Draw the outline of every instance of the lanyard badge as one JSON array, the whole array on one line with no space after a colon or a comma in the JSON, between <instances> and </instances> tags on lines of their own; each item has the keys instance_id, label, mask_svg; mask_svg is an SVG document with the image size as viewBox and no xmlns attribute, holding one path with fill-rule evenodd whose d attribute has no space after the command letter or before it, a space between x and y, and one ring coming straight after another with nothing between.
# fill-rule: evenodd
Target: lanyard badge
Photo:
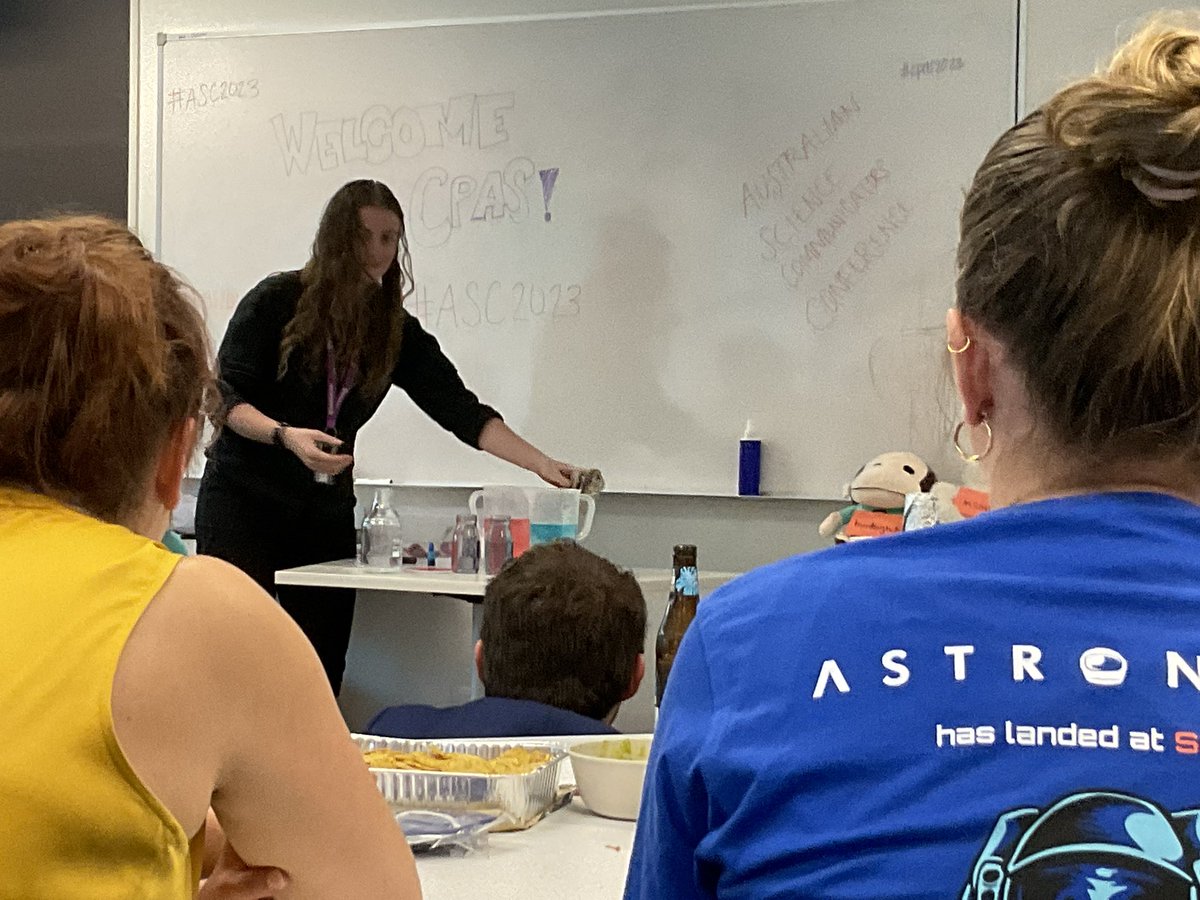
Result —
<instances>
[{"instance_id":1,"label":"lanyard badge","mask_svg":"<svg viewBox=\"0 0 1200 900\"><path fill-rule=\"evenodd\" d=\"M336 435L336 424L338 416L346 398L353 387L356 379L357 369L355 365L348 365L341 374L340 380L332 343L330 340L327 344L327 379L325 432L331 435ZM325 485L333 482L332 476L319 472L314 474L314 480ZM334 448L328 447L329 452Z\"/></svg>"}]
</instances>

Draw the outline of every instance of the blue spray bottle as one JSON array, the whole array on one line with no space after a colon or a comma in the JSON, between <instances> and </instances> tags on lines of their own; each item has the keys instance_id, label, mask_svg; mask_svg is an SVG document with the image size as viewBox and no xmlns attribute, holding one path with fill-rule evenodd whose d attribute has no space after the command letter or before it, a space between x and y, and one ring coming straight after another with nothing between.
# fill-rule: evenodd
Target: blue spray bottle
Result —
<instances>
[{"instance_id":1,"label":"blue spray bottle","mask_svg":"<svg viewBox=\"0 0 1200 900\"><path fill-rule=\"evenodd\" d=\"M745 430L740 443L738 479L738 495L743 496L758 496L760 492L761 452L761 441L753 436L753 428L751 420L747 420Z\"/></svg>"}]
</instances>

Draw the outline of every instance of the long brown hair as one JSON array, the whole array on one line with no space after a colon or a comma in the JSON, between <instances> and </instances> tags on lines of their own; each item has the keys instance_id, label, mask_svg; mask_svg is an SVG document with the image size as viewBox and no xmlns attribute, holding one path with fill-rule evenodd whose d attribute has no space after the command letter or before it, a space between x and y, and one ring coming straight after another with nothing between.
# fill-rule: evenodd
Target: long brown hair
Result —
<instances>
[{"instance_id":1,"label":"long brown hair","mask_svg":"<svg viewBox=\"0 0 1200 900\"><path fill-rule=\"evenodd\" d=\"M327 348L331 343L336 360L352 360L358 365L360 385L370 393L385 391L400 351L406 313L403 303L413 289L413 275L402 210L392 191L381 182L363 179L347 183L334 194L324 209L309 259L302 272L304 288L295 313L282 334L278 375L281 379L297 356L305 373L324 373ZM382 288L365 277L358 253L362 237L359 209L376 206L394 213L400 220L398 255L383 278Z\"/></svg>"},{"instance_id":2,"label":"long brown hair","mask_svg":"<svg viewBox=\"0 0 1200 900\"><path fill-rule=\"evenodd\" d=\"M958 259L958 305L964 313L1001 339L1019 372L1049 437L1087 459L1181 456L1200 461L1200 30L1156 18L1118 52L1106 70L1063 89L1046 104L1002 136L985 158L965 201ZM1145 185L1154 170L1193 176L1196 197L1163 203L1160 190Z\"/></svg>"},{"instance_id":3,"label":"long brown hair","mask_svg":"<svg viewBox=\"0 0 1200 900\"><path fill-rule=\"evenodd\" d=\"M191 291L168 269L157 262L122 224L100 217L74 217L40 221L15 221L0 226L0 481L31 488L82 508L115 523L144 500L152 467L171 429L199 413L212 384L208 335Z\"/></svg>"}]
</instances>

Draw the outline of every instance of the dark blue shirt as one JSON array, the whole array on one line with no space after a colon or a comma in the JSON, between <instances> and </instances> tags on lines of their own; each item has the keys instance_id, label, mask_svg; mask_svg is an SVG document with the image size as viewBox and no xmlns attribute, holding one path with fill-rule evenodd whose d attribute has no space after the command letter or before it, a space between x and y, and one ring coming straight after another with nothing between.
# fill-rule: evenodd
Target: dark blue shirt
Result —
<instances>
[{"instance_id":1,"label":"dark blue shirt","mask_svg":"<svg viewBox=\"0 0 1200 900\"><path fill-rule=\"evenodd\" d=\"M607 735L620 733L607 724L574 712L533 701L495 697L485 697L457 706L444 708L422 705L404 705L385 708L367 725L367 734L418 739L520 737L588 734Z\"/></svg>"},{"instance_id":2,"label":"dark blue shirt","mask_svg":"<svg viewBox=\"0 0 1200 900\"><path fill-rule=\"evenodd\" d=\"M1200 507L1161 494L1116 493L1049 500L1002 509L965 522L848 544L756 570L702 601L673 666L653 745L626 891L627 898L996 898L1187 898L1200 883Z\"/></svg>"}]
</instances>

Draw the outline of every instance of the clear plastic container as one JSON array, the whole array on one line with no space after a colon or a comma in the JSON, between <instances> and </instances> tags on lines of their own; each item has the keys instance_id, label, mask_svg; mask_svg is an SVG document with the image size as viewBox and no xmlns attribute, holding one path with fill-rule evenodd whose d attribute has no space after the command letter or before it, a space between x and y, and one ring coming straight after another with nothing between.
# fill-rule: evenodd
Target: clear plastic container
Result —
<instances>
[{"instance_id":1,"label":"clear plastic container","mask_svg":"<svg viewBox=\"0 0 1200 900\"><path fill-rule=\"evenodd\" d=\"M486 522L489 517L508 516L514 558L522 555L530 546L530 489L518 486L504 485L491 485L474 492L468 502L470 512L476 515L478 521Z\"/></svg>"},{"instance_id":2,"label":"clear plastic container","mask_svg":"<svg viewBox=\"0 0 1200 900\"><path fill-rule=\"evenodd\" d=\"M370 511L364 518L361 531L360 562L367 566L378 568L388 568L397 565L402 545L401 522L398 514L391 504L390 491L384 487L376 491Z\"/></svg>"},{"instance_id":3,"label":"clear plastic container","mask_svg":"<svg viewBox=\"0 0 1200 900\"><path fill-rule=\"evenodd\" d=\"M513 557L513 542L510 527L510 520L508 516L492 516L484 519L484 551L483 555L486 575L496 575L506 562Z\"/></svg>"},{"instance_id":4,"label":"clear plastic container","mask_svg":"<svg viewBox=\"0 0 1200 900\"><path fill-rule=\"evenodd\" d=\"M452 551L452 568L454 572L462 574L472 574L478 572L480 549L480 541L475 515L461 515L456 518Z\"/></svg>"},{"instance_id":5,"label":"clear plastic container","mask_svg":"<svg viewBox=\"0 0 1200 900\"><path fill-rule=\"evenodd\" d=\"M577 489L530 489L531 523L531 544L536 545L564 538L580 541L586 538L591 529L595 511L595 500L592 496L584 495ZM581 504L584 509L582 524L580 520Z\"/></svg>"}]
</instances>

